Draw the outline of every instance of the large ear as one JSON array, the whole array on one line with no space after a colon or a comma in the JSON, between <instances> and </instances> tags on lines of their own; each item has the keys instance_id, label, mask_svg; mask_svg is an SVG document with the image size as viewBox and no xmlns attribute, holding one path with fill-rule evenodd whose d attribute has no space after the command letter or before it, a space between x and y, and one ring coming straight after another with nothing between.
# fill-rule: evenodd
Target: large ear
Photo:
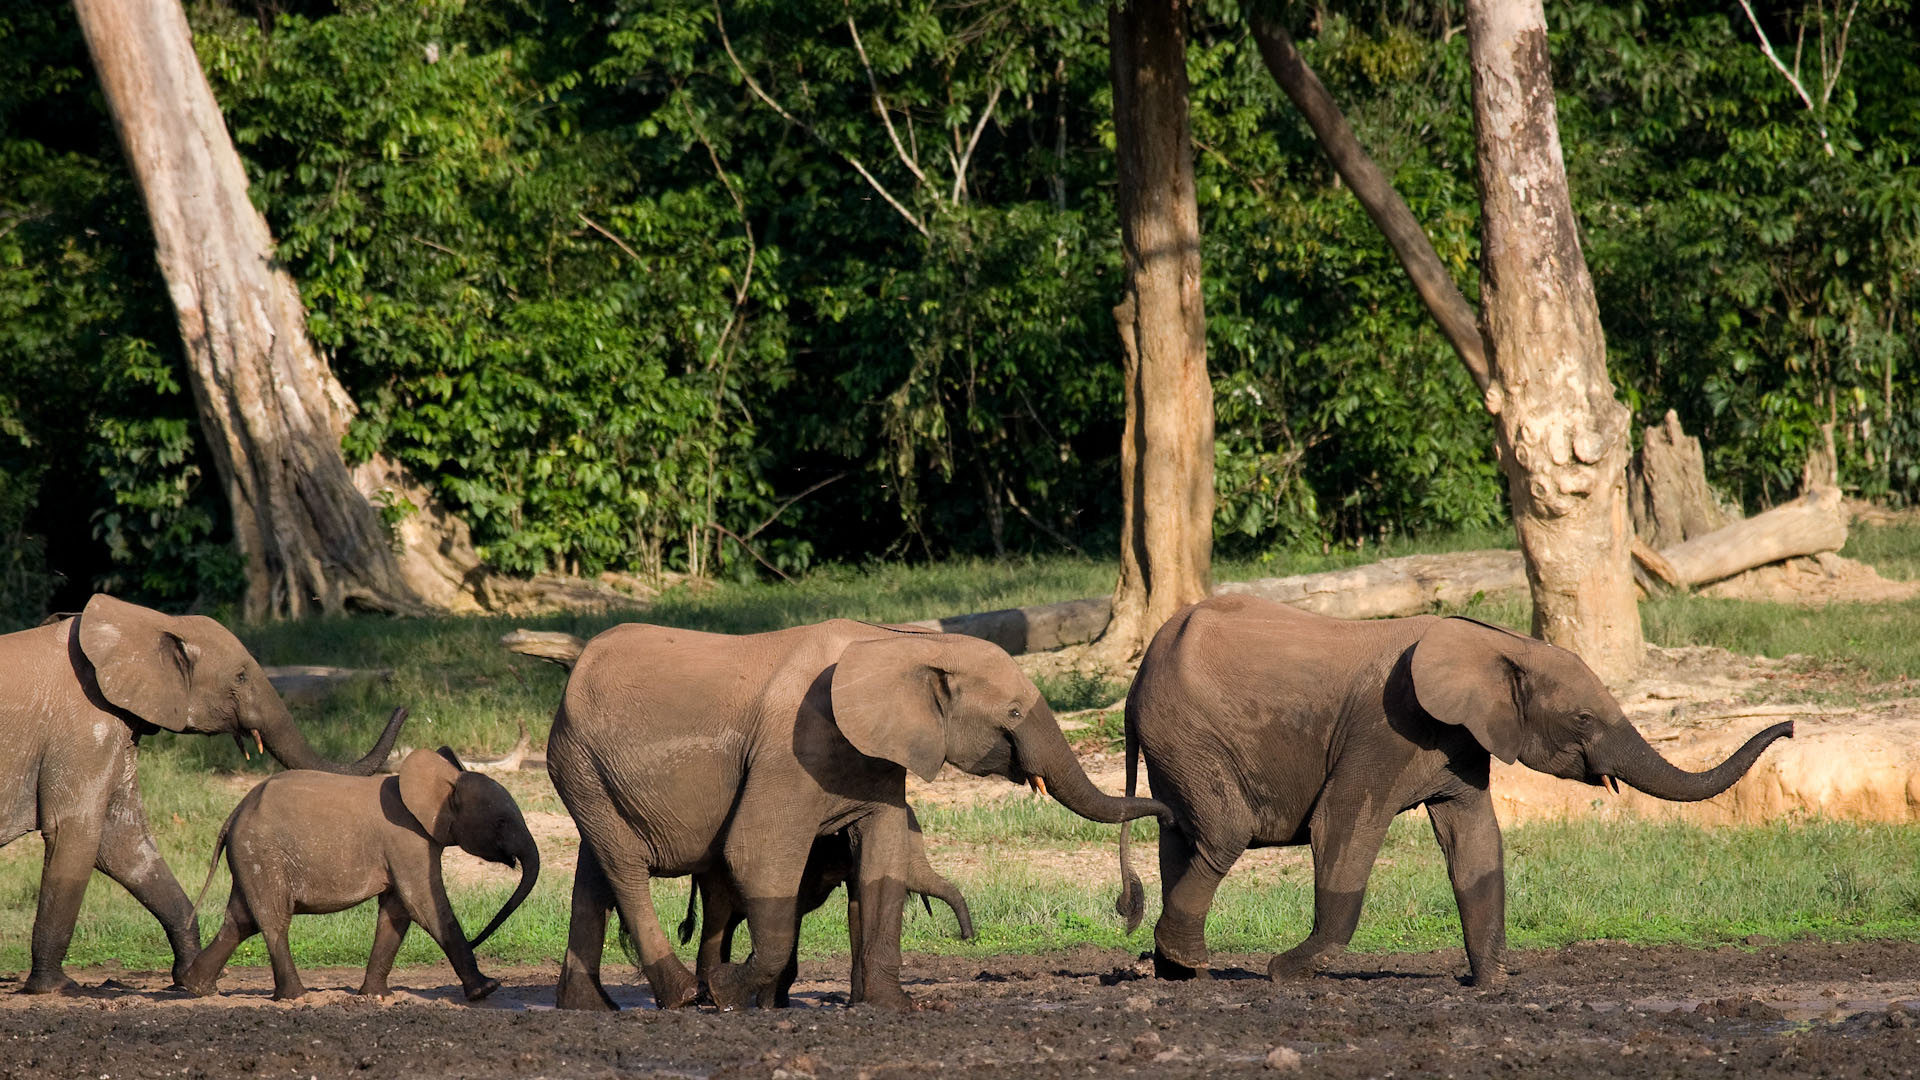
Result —
<instances>
[{"instance_id":1,"label":"large ear","mask_svg":"<svg viewBox=\"0 0 1920 1080\"><path fill-rule=\"evenodd\" d=\"M1466 727L1489 753L1510 764L1519 758L1523 733L1523 705L1520 667L1511 654L1518 635L1465 618L1447 618L1436 623L1412 649L1410 672L1418 704L1438 721Z\"/></svg>"},{"instance_id":2,"label":"large ear","mask_svg":"<svg viewBox=\"0 0 1920 1080\"><path fill-rule=\"evenodd\" d=\"M109 703L161 728L181 732L189 729L191 672L200 655L200 647L174 631L175 620L170 616L98 593L87 604L79 619L79 646L92 667L99 692Z\"/></svg>"},{"instance_id":3,"label":"large ear","mask_svg":"<svg viewBox=\"0 0 1920 1080\"><path fill-rule=\"evenodd\" d=\"M948 701L947 674L940 666L940 641L916 635L903 635L853 643L842 652L831 680L831 698L836 725L860 753L900 764L931 781L946 759L945 710Z\"/></svg>"},{"instance_id":4,"label":"large ear","mask_svg":"<svg viewBox=\"0 0 1920 1080\"><path fill-rule=\"evenodd\" d=\"M452 844L454 814L450 804L457 783L463 770L440 753L417 748L402 762L398 776L401 801L435 843L446 845Z\"/></svg>"}]
</instances>

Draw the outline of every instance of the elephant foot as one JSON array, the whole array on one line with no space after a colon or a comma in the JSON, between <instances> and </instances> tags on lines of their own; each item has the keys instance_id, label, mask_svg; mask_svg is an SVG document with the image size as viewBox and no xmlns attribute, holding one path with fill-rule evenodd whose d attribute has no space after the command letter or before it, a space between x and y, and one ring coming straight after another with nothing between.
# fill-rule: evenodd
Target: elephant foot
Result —
<instances>
[{"instance_id":1,"label":"elephant foot","mask_svg":"<svg viewBox=\"0 0 1920 1080\"><path fill-rule=\"evenodd\" d=\"M676 962L646 971L657 1009L676 1009L693 1004L699 994L699 987L692 974ZM718 1004L717 990L714 995Z\"/></svg>"},{"instance_id":2,"label":"elephant foot","mask_svg":"<svg viewBox=\"0 0 1920 1080\"><path fill-rule=\"evenodd\" d=\"M1204 964L1192 966L1180 962L1169 957L1156 947L1152 955L1155 978L1170 981L1186 981L1191 980L1210 981L1213 977L1209 966Z\"/></svg>"},{"instance_id":3,"label":"elephant foot","mask_svg":"<svg viewBox=\"0 0 1920 1080\"><path fill-rule=\"evenodd\" d=\"M556 1008L583 1011L618 1011L618 1007L606 993L598 978L597 971L592 975L564 960L556 990Z\"/></svg>"},{"instance_id":4,"label":"elephant foot","mask_svg":"<svg viewBox=\"0 0 1920 1080\"><path fill-rule=\"evenodd\" d=\"M295 1000L303 996L307 990L303 984L296 983L286 988L276 987L271 1000L280 1001L288 1001Z\"/></svg>"},{"instance_id":5,"label":"elephant foot","mask_svg":"<svg viewBox=\"0 0 1920 1080\"><path fill-rule=\"evenodd\" d=\"M211 997L217 992L217 983L212 979L200 980L190 977L179 980L179 988L190 995L197 997Z\"/></svg>"},{"instance_id":6,"label":"elephant foot","mask_svg":"<svg viewBox=\"0 0 1920 1080\"><path fill-rule=\"evenodd\" d=\"M390 996L392 992L384 982L377 985L368 983L364 983L355 993L357 996L383 998Z\"/></svg>"},{"instance_id":7,"label":"elephant foot","mask_svg":"<svg viewBox=\"0 0 1920 1080\"><path fill-rule=\"evenodd\" d=\"M480 982L463 988L466 999L470 1002L483 1000L501 987L500 980L493 978L483 978Z\"/></svg>"},{"instance_id":8,"label":"elephant foot","mask_svg":"<svg viewBox=\"0 0 1920 1080\"><path fill-rule=\"evenodd\" d=\"M1483 970L1473 972L1469 977L1468 984L1477 989L1499 989L1507 983L1509 973L1503 965L1494 964Z\"/></svg>"},{"instance_id":9,"label":"elephant foot","mask_svg":"<svg viewBox=\"0 0 1920 1080\"><path fill-rule=\"evenodd\" d=\"M59 995L73 995L80 992L80 985L65 974L63 970L56 970L50 973L32 973L21 988L20 993L34 995L54 994Z\"/></svg>"},{"instance_id":10,"label":"elephant foot","mask_svg":"<svg viewBox=\"0 0 1920 1080\"><path fill-rule=\"evenodd\" d=\"M899 1012L913 1012L919 1007L914 999L897 985L885 988L867 987L863 997L851 1004L872 1006Z\"/></svg>"},{"instance_id":11,"label":"elephant foot","mask_svg":"<svg viewBox=\"0 0 1920 1080\"><path fill-rule=\"evenodd\" d=\"M727 1011L758 1003L759 991L750 985L747 964L728 963L720 965L709 978L709 990L714 1003L720 1010Z\"/></svg>"},{"instance_id":12,"label":"elephant foot","mask_svg":"<svg viewBox=\"0 0 1920 1080\"><path fill-rule=\"evenodd\" d=\"M1277 981L1306 978L1317 974L1331 954L1319 951L1310 951L1297 948L1273 957L1268 966L1268 978Z\"/></svg>"}]
</instances>

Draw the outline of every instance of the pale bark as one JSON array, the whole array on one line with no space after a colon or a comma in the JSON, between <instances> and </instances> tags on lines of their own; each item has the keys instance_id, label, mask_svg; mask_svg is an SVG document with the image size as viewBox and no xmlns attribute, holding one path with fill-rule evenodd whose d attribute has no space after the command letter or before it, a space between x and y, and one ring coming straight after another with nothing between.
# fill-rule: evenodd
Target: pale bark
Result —
<instances>
[{"instance_id":1,"label":"pale bark","mask_svg":"<svg viewBox=\"0 0 1920 1080\"><path fill-rule=\"evenodd\" d=\"M1121 341L1126 388L1126 421L1122 447L1123 513L1120 574L1113 600L1113 616L1101 640L1104 652L1137 656L1156 629L1176 611L1208 595L1213 505L1213 405L1206 365L1198 217L1193 175L1186 69L1186 5L1180 0L1133 0L1109 13L1118 168L1118 200L1126 278L1124 298L1114 311Z\"/></svg>"},{"instance_id":2,"label":"pale bark","mask_svg":"<svg viewBox=\"0 0 1920 1080\"><path fill-rule=\"evenodd\" d=\"M1752 568L1796 557L1837 551L1846 545L1849 518L1842 493L1834 487L1817 488L1797 499L1660 552L1685 585L1696 587L1714 582Z\"/></svg>"},{"instance_id":3,"label":"pale bark","mask_svg":"<svg viewBox=\"0 0 1920 1080\"><path fill-rule=\"evenodd\" d=\"M1386 175L1366 152L1327 89L1303 59L1286 29L1271 12L1256 4L1251 10L1250 25L1266 67L1308 123L1334 167L1388 243L1422 301L1482 392L1489 386L1487 352L1476 315L1435 252L1428 237Z\"/></svg>"},{"instance_id":4,"label":"pale bark","mask_svg":"<svg viewBox=\"0 0 1920 1080\"><path fill-rule=\"evenodd\" d=\"M1632 534L1624 481L1630 445L1628 410L1615 399L1605 365L1605 345L1591 281L1577 235L1562 159L1541 0L1468 0L1467 13L1479 185L1482 201L1482 331L1491 349L1489 410L1496 414L1497 442L1534 602L1533 634L1579 654L1602 679L1619 682L1631 676L1644 650L1630 558Z\"/></svg>"},{"instance_id":5,"label":"pale bark","mask_svg":"<svg viewBox=\"0 0 1920 1080\"><path fill-rule=\"evenodd\" d=\"M1705 477L1703 452L1697 438L1686 435L1674 410L1668 410L1661 425L1644 428L1641 449L1635 453L1629 472L1629 499L1635 531L1651 547L1660 551L1723 527L1729 519L1714 497Z\"/></svg>"},{"instance_id":6,"label":"pale bark","mask_svg":"<svg viewBox=\"0 0 1920 1080\"><path fill-rule=\"evenodd\" d=\"M446 603L448 590L411 584L369 494L356 488L340 449L354 406L307 338L297 288L275 258L266 221L248 200L245 173L193 49L180 0L74 0L110 113L149 212L158 259L182 333L199 421L231 506L236 542L246 562L245 616L255 618L339 611L350 604L372 609L412 613ZM461 577L479 566L470 545L441 557L470 560ZM408 484L396 466L373 469Z\"/></svg>"}]
</instances>

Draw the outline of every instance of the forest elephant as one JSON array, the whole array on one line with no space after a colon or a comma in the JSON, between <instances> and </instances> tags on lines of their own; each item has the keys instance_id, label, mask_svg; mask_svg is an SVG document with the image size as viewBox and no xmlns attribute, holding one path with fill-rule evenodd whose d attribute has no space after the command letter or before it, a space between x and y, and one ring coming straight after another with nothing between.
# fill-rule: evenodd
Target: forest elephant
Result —
<instances>
[{"instance_id":1,"label":"forest elephant","mask_svg":"<svg viewBox=\"0 0 1920 1080\"><path fill-rule=\"evenodd\" d=\"M292 915L338 912L377 895L379 902L374 941L359 995L384 996L394 959L412 922L421 924L449 958L469 1001L484 998L500 985L480 973L473 952L520 906L537 882L540 863L538 848L513 797L495 779L464 769L449 748L409 753L394 777L352 777L305 771L279 773L256 786L239 803L220 832L200 898L204 898L224 848L233 882L223 925L187 971L182 985L197 996L211 994L232 951L256 932L265 937L278 1001L305 993L287 942ZM519 885L486 928L469 942L448 900L440 860L447 845L456 845L481 859L521 869Z\"/></svg>"},{"instance_id":2,"label":"forest elephant","mask_svg":"<svg viewBox=\"0 0 1920 1080\"><path fill-rule=\"evenodd\" d=\"M613 1008L599 981L607 912L614 907L631 933L658 1006L676 1007L694 1000L698 983L673 954L653 910L651 878L725 872L739 897L754 947L744 964L719 963L708 978L712 998L722 1008L741 1005L771 989L793 953L800 891L816 838L848 830L854 865L849 920L858 926L850 999L899 1008L912 1005L899 983L901 918L914 843L905 793L907 769L929 780L946 762L975 775L1039 781L1056 800L1082 816L1109 824L1166 810L1158 801L1105 796L1086 778L1040 692L1001 648L976 638L836 620L767 633L734 636L639 624L614 627L588 642L571 674L548 741L548 770L582 837L557 1003L568 1008Z\"/></svg>"},{"instance_id":3,"label":"forest elephant","mask_svg":"<svg viewBox=\"0 0 1920 1080\"><path fill-rule=\"evenodd\" d=\"M1448 866L1473 982L1484 987L1504 980L1505 900L1501 838L1489 791L1490 757L1592 785L1625 783L1657 798L1680 801L1710 799L1738 781L1770 743L1793 732L1789 722L1762 730L1719 766L1695 774L1663 759L1635 729L1597 676L1572 652L1471 619L1427 616L1373 621L1342 621L1252 597L1220 595L1185 609L1163 625L1150 644L1125 706L1126 791L1136 790L1138 756L1144 756L1152 792L1173 811L1160 836L1162 910L1154 932L1154 969L1161 978L1206 975L1205 918L1220 880L1248 847L1310 844L1314 871L1314 919L1306 940L1270 961L1270 976L1308 974L1346 948L1358 921L1370 871L1393 817L1423 804ZM1145 905L1122 830L1120 912L1136 927Z\"/></svg>"},{"instance_id":4,"label":"forest elephant","mask_svg":"<svg viewBox=\"0 0 1920 1080\"><path fill-rule=\"evenodd\" d=\"M683 944L691 939L698 921L697 909L704 905L706 922L700 925L700 944L695 970L696 980L705 991L712 973L721 964L731 962L734 932L745 919L743 903L725 873L712 871L695 876L687 913L677 935ZM854 855L849 831L816 838L807 862L797 900L797 913L800 918L824 905L836 888L853 879ZM975 934L969 909L958 887L937 872L928 861L917 818L909 809L911 843L905 891L919 895L931 916L930 898L940 899L954 912L961 940L971 940ZM770 1005L779 1008L788 1007L792 985L797 979L797 935L794 950L772 988ZM857 947L862 933L856 907L849 910L849 936Z\"/></svg>"},{"instance_id":5,"label":"forest elephant","mask_svg":"<svg viewBox=\"0 0 1920 1080\"><path fill-rule=\"evenodd\" d=\"M86 887L95 868L125 887L162 924L172 948L176 983L200 950L192 905L156 851L138 788L136 746L142 736L160 731L231 735L244 751L251 741L288 767L368 775L384 762L405 715L398 711L368 755L349 765L330 762L308 744L257 662L226 628L204 616L170 616L102 594L93 596L80 614L0 637L0 669L10 673L0 691L0 845L38 828L46 843L25 993L69 990L63 964Z\"/></svg>"}]
</instances>

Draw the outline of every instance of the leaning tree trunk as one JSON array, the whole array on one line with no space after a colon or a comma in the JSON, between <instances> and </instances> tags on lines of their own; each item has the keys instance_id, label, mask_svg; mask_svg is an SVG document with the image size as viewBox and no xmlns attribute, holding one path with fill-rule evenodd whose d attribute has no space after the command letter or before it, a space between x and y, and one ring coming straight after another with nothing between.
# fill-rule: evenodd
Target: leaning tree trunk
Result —
<instances>
[{"instance_id":1,"label":"leaning tree trunk","mask_svg":"<svg viewBox=\"0 0 1920 1080\"><path fill-rule=\"evenodd\" d=\"M1141 652L1152 633L1176 611L1209 595L1213 503L1213 405L1206 365L1198 217L1193 175L1186 69L1186 4L1181 0L1132 0L1109 13L1118 167L1118 202L1126 277L1122 302L1114 309L1122 347L1126 409L1121 458L1123 509L1120 570L1111 619L1101 641L1102 650L1131 657Z\"/></svg>"},{"instance_id":2,"label":"leaning tree trunk","mask_svg":"<svg viewBox=\"0 0 1920 1080\"><path fill-rule=\"evenodd\" d=\"M245 615L250 618L339 611L349 603L378 610L416 612L450 598L427 577L410 584L368 494L356 489L339 447L354 406L305 335L303 308L289 274L274 261L272 240L263 216L249 203L245 174L192 46L190 31L179 0L74 0L111 116L149 211L159 263L181 327L198 416L231 506L237 544L246 561ZM450 558L468 561L466 573L479 565L469 546Z\"/></svg>"},{"instance_id":3,"label":"leaning tree trunk","mask_svg":"<svg viewBox=\"0 0 1920 1080\"><path fill-rule=\"evenodd\" d=\"M1467 19L1482 223L1482 302L1484 335L1492 351L1488 408L1496 414L1497 442L1532 591L1535 635L1579 654L1604 680L1624 680L1640 662L1643 644L1630 557L1632 537L1624 474L1630 447L1628 410L1614 398L1593 288L1578 238L1562 161L1542 0L1467 0Z\"/></svg>"}]
</instances>

